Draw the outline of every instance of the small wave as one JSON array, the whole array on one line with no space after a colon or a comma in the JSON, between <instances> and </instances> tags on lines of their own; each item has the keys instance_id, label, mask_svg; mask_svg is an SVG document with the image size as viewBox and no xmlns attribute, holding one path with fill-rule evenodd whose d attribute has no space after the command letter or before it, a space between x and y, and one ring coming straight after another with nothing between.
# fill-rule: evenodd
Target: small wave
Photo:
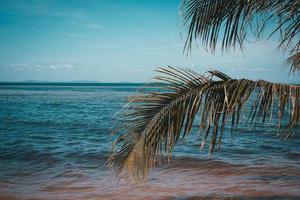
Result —
<instances>
[{"instance_id":1,"label":"small wave","mask_svg":"<svg viewBox=\"0 0 300 200\"><path fill-rule=\"evenodd\" d=\"M289 152L286 154L287 158L294 160L296 160L300 159L300 152Z\"/></svg>"}]
</instances>

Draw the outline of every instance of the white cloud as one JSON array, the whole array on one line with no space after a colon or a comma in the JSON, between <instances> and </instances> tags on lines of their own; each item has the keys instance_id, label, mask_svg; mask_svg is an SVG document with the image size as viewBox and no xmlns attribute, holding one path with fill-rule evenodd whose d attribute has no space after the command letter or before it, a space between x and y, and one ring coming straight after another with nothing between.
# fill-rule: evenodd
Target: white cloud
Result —
<instances>
[{"instance_id":1,"label":"white cloud","mask_svg":"<svg viewBox=\"0 0 300 200\"><path fill-rule=\"evenodd\" d=\"M99 29L103 30L104 28L104 27L98 24L88 23L84 25L88 26L87 27L94 29Z\"/></svg>"},{"instance_id":2,"label":"white cloud","mask_svg":"<svg viewBox=\"0 0 300 200\"><path fill-rule=\"evenodd\" d=\"M51 70L68 69L72 69L76 67L72 64L28 64L22 63L20 64L12 64L8 66L6 66L16 71L25 70L36 71Z\"/></svg>"},{"instance_id":3,"label":"white cloud","mask_svg":"<svg viewBox=\"0 0 300 200\"><path fill-rule=\"evenodd\" d=\"M103 30L104 28L103 26L97 23L93 23L85 20L76 20L74 19L70 21L71 23L75 25L84 26L88 28L93 29Z\"/></svg>"},{"instance_id":4,"label":"white cloud","mask_svg":"<svg viewBox=\"0 0 300 200\"><path fill-rule=\"evenodd\" d=\"M272 71L275 69L263 67L229 67L227 68L231 71L239 71L254 72L265 72Z\"/></svg>"}]
</instances>

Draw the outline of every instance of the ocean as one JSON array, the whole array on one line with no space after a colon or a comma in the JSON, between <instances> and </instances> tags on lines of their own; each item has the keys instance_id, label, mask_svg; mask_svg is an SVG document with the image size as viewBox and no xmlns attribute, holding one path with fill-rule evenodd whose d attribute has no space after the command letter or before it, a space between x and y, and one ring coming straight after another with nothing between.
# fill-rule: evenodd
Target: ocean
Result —
<instances>
[{"instance_id":1,"label":"ocean","mask_svg":"<svg viewBox=\"0 0 300 200\"><path fill-rule=\"evenodd\" d=\"M281 140L277 135L275 129L268 128L246 129L237 131L232 135L227 128L221 151L210 156L206 150L200 151L200 142L197 131L193 131L188 138L181 139L175 149L174 156L170 163L164 163L151 171L148 180L138 185L127 183L123 180L116 179L113 173L105 164L114 138L110 133L118 113L127 102L127 97L134 94L142 88L141 84L66 83L1 83L0 88L0 199L73 199L161 199L165 200L202 199L300 199L300 137L298 129L292 140Z\"/></svg>"}]
</instances>

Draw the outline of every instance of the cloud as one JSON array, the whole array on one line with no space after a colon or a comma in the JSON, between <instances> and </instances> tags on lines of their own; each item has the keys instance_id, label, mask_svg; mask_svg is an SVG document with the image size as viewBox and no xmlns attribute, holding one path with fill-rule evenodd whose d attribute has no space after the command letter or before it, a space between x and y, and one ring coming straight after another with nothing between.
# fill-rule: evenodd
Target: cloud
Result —
<instances>
[{"instance_id":1,"label":"cloud","mask_svg":"<svg viewBox=\"0 0 300 200\"><path fill-rule=\"evenodd\" d=\"M47 65L39 64L26 64L22 63L20 64L12 64L8 66L7 67L14 70L15 71L27 70L34 71L54 70L65 69L73 69L76 67L72 64L45 64Z\"/></svg>"},{"instance_id":2,"label":"cloud","mask_svg":"<svg viewBox=\"0 0 300 200\"><path fill-rule=\"evenodd\" d=\"M88 23L84 25L88 26L87 27L94 29L99 29L103 30L104 28L104 27L98 24Z\"/></svg>"},{"instance_id":3,"label":"cloud","mask_svg":"<svg viewBox=\"0 0 300 200\"><path fill-rule=\"evenodd\" d=\"M91 29L95 29L102 30L105 28L101 25L96 23L88 22L80 20L74 20L74 19L70 21L72 24L86 27Z\"/></svg>"},{"instance_id":4,"label":"cloud","mask_svg":"<svg viewBox=\"0 0 300 200\"><path fill-rule=\"evenodd\" d=\"M253 72L267 72L275 70L271 68L261 67L229 67L229 70L232 71L238 71L236 70L240 71Z\"/></svg>"}]
</instances>

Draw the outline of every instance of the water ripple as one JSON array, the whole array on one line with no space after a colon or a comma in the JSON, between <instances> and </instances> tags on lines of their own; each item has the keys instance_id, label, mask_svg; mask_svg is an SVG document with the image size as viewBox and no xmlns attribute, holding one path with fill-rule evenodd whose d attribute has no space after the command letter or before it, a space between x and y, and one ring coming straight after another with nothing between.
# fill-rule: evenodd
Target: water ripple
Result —
<instances>
[{"instance_id":1,"label":"water ripple","mask_svg":"<svg viewBox=\"0 0 300 200\"><path fill-rule=\"evenodd\" d=\"M240 130L231 137L230 130L226 127L222 150L211 158L207 153L207 149L201 152L200 147L201 138L196 132L184 140L180 140L174 151L174 160L170 163L166 163L154 169L150 174L149 181L137 186L129 186L122 180L117 184L112 173L105 164L109 154L112 138L110 131L113 120L113 115L121 109L125 102L125 98L141 88L137 85L88 86L28 85L16 85L12 86L0 86L0 190L0 199L36 198L41 199L229 199L295 199L299 199L300 183L300 140L298 135L291 141L281 141L268 128L262 128L258 130Z\"/></svg>"}]
</instances>

